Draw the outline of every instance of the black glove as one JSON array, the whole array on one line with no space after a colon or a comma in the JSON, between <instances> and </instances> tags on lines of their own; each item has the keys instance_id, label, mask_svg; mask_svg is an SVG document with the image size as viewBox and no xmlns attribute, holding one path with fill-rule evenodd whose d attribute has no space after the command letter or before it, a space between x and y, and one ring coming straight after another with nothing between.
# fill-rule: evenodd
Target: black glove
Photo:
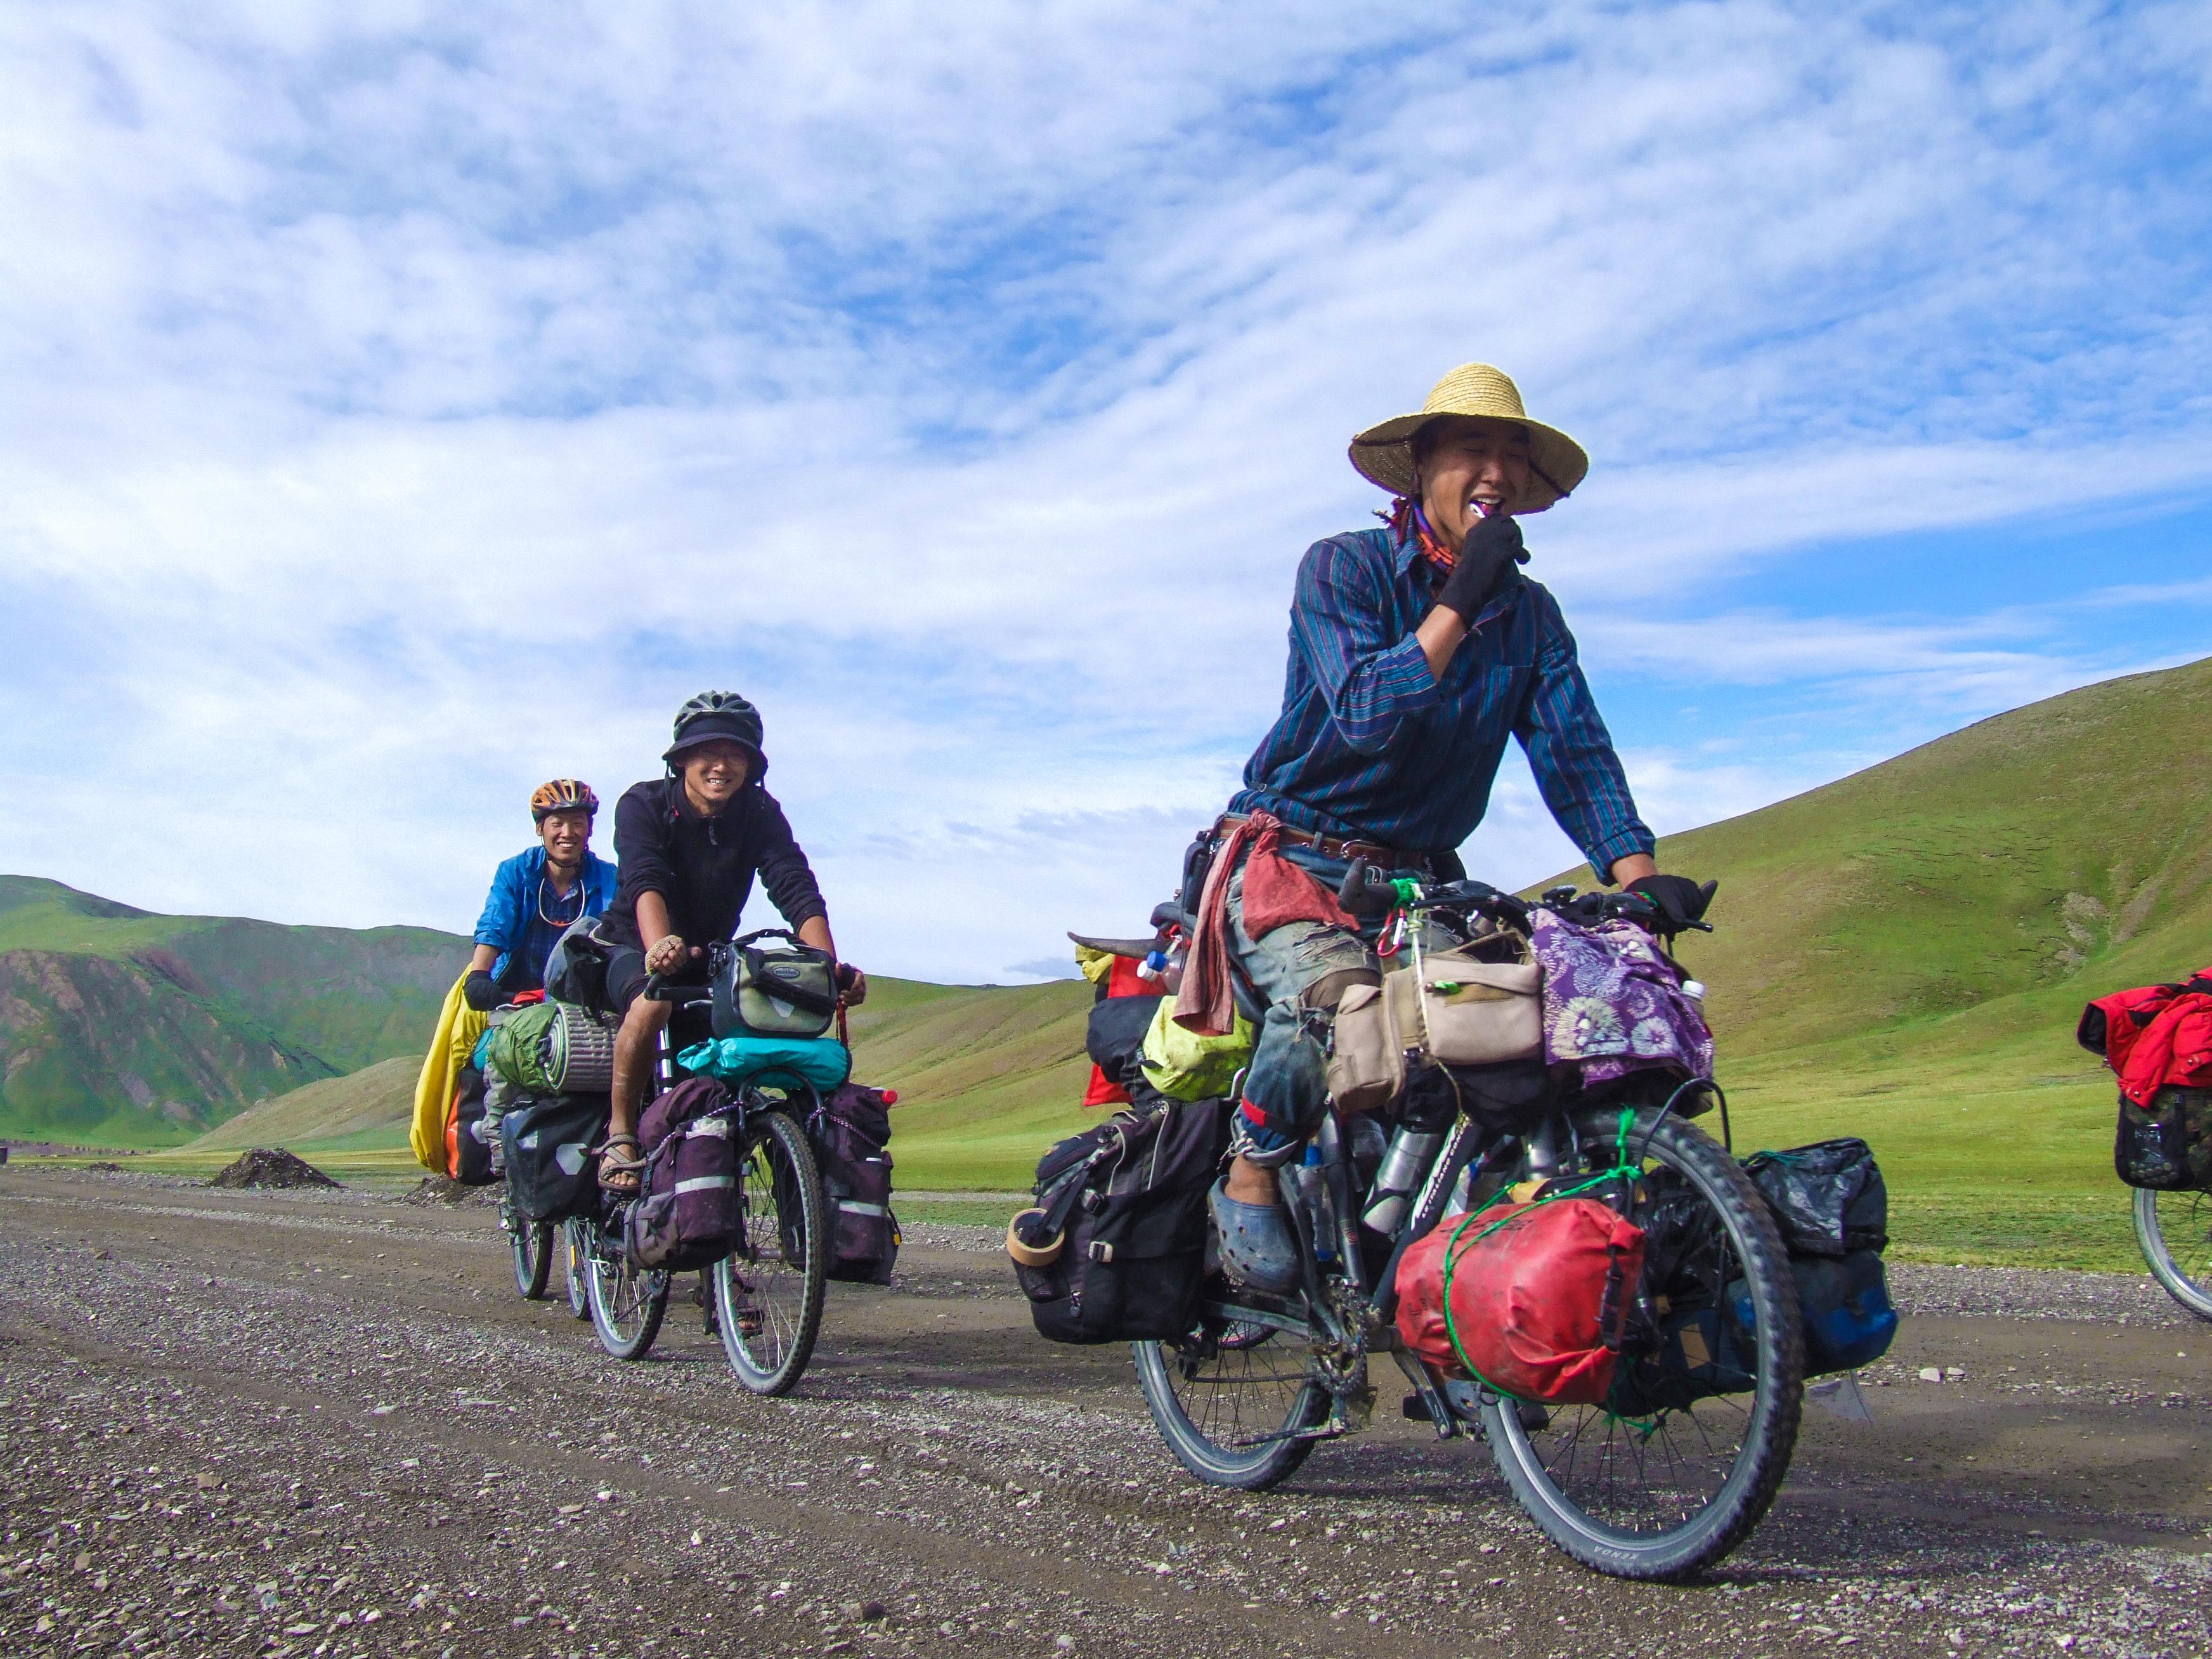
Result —
<instances>
[{"instance_id":1,"label":"black glove","mask_svg":"<svg viewBox=\"0 0 2212 1659\"><path fill-rule=\"evenodd\" d=\"M1703 917L1717 888L1717 881L1709 881L1700 884L1686 877L1660 873L1644 877L1629 884L1626 890L1640 895L1654 905L1667 932L1676 932Z\"/></svg>"},{"instance_id":2,"label":"black glove","mask_svg":"<svg viewBox=\"0 0 2212 1659\"><path fill-rule=\"evenodd\" d=\"M1438 592L1436 602L1457 612L1471 625L1491 595L1506 567L1521 554L1523 545L1521 527L1510 515L1492 513L1471 526L1455 563Z\"/></svg>"},{"instance_id":3,"label":"black glove","mask_svg":"<svg viewBox=\"0 0 2212 1659\"><path fill-rule=\"evenodd\" d=\"M489 970L477 969L471 972L465 981L463 993L465 1001L471 1010L486 1012L499 1007L503 999L503 994L494 981Z\"/></svg>"}]
</instances>

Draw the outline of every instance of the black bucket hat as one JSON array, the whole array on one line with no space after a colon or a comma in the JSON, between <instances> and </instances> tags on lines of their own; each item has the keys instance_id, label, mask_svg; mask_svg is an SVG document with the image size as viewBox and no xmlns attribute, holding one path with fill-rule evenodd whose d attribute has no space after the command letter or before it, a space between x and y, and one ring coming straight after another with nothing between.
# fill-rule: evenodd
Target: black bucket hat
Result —
<instances>
[{"instance_id":1,"label":"black bucket hat","mask_svg":"<svg viewBox=\"0 0 2212 1659\"><path fill-rule=\"evenodd\" d=\"M747 750L752 757L754 781L764 774L768 763L761 745L764 732L763 722L757 708L743 696L730 693L708 690L690 698L679 708L674 720L672 740L662 757L672 769L685 750L709 742L734 742Z\"/></svg>"}]
</instances>

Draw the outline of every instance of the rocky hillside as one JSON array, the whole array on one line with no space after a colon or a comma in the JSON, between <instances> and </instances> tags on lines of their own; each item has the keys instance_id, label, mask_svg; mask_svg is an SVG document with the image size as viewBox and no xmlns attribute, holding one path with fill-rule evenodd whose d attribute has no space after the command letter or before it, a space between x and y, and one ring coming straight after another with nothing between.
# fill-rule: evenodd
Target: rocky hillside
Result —
<instances>
[{"instance_id":1,"label":"rocky hillside","mask_svg":"<svg viewBox=\"0 0 2212 1659\"><path fill-rule=\"evenodd\" d=\"M418 1049L444 993L467 953L466 940L427 929L295 927L241 919L158 916L36 878L0 875L0 1133L136 1146L184 1139L263 1098Z\"/></svg>"}]
</instances>

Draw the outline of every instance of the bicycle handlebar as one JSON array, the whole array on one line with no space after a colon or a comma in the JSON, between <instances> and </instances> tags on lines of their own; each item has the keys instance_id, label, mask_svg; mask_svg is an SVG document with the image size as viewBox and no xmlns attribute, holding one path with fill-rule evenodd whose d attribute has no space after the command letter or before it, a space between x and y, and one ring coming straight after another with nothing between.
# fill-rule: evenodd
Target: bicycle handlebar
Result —
<instances>
[{"instance_id":1,"label":"bicycle handlebar","mask_svg":"<svg viewBox=\"0 0 2212 1659\"><path fill-rule=\"evenodd\" d=\"M1524 932L1528 928L1531 905L1487 884L1470 878L1432 884L1393 878L1355 858L1337 892L1338 902L1355 915L1378 915L1400 908L1413 910L1450 908L1476 912ZM1536 903L1584 927L1615 918L1630 921L1655 933L1671 935L1684 929L1711 933L1712 925L1698 920L1672 926L1651 901L1635 892L1576 894L1571 886L1549 889Z\"/></svg>"}]
</instances>

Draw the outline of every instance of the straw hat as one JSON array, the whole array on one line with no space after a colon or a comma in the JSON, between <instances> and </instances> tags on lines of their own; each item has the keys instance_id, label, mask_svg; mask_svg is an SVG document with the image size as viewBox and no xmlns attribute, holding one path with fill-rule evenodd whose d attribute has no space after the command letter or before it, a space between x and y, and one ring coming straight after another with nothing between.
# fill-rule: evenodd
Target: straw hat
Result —
<instances>
[{"instance_id":1,"label":"straw hat","mask_svg":"<svg viewBox=\"0 0 2212 1659\"><path fill-rule=\"evenodd\" d=\"M1416 487L1411 440L1421 426L1441 416L1465 416L1511 421L1526 428L1529 442L1532 479L1524 501L1513 509L1517 514L1541 511L1571 492L1585 477L1589 462L1581 446L1562 431L1528 418L1514 381L1498 369L1484 363L1467 363L1451 370L1432 388L1420 412L1397 416L1363 431L1352 439L1348 453L1352 465L1363 476L1397 497L1411 495Z\"/></svg>"}]
</instances>

